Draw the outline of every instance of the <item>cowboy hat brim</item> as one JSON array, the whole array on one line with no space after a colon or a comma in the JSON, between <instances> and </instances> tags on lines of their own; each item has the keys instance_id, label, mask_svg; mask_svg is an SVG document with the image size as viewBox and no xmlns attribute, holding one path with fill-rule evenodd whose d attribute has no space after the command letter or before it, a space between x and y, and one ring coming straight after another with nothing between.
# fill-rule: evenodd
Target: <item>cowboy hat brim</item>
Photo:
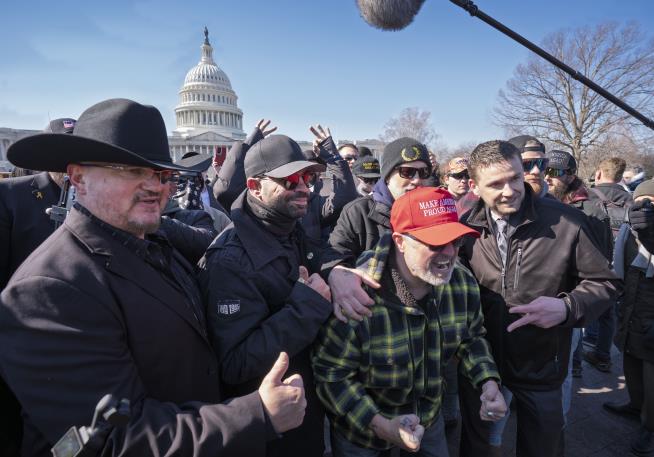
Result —
<instances>
[{"instance_id":1,"label":"cowboy hat brim","mask_svg":"<svg viewBox=\"0 0 654 457\"><path fill-rule=\"evenodd\" d=\"M177 165L171 161L152 161L144 158L126 149L104 142L72 134L59 134L43 133L23 138L12 144L7 151L7 158L13 165L23 168L41 171L66 172L68 164L92 162L114 163L151 168L159 170L167 169L185 172L198 172L205 171L204 160L191 166Z\"/></svg>"}]
</instances>

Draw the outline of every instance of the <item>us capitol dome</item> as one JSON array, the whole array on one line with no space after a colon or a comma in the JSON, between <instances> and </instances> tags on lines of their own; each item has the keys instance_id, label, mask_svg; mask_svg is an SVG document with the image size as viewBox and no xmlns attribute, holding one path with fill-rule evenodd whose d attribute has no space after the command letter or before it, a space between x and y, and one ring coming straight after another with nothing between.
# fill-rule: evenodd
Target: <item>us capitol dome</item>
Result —
<instances>
[{"instance_id":1,"label":"us capitol dome","mask_svg":"<svg viewBox=\"0 0 654 457\"><path fill-rule=\"evenodd\" d=\"M223 156L234 142L245 138L243 127L243 113L239 108L237 102L238 98L227 75L213 60L213 49L209 41L208 32L206 26L204 32L205 38L201 48L201 58L198 64L187 72L183 85L179 91L179 101L175 108L176 128L169 139L170 149L175 161L187 152L193 151L206 155L211 155L216 152Z\"/></svg>"}]
</instances>

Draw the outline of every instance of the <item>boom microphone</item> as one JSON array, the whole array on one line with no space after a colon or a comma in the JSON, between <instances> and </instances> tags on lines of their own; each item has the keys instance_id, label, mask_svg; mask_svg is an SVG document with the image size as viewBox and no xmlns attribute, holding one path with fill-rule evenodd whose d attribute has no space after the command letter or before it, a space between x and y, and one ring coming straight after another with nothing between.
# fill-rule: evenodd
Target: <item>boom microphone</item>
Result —
<instances>
[{"instance_id":1,"label":"boom microphone","mask_svg":"<svg viewBox=\"0 0 654 457\"><path fill-rule=\"evenodd\" d=\"M399 30L404 28L411 23L423 4L425 0L357 0L357 5L364 20L369 24L380 29L387 30Z\"/></svg>"}]
</instances>

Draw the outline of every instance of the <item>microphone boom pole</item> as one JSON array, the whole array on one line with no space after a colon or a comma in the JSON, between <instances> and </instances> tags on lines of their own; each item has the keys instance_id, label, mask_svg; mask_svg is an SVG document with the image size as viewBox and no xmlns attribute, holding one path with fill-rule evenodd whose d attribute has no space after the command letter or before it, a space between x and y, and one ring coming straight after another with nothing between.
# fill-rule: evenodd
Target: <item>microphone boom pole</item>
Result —
<instances>
[{"instance_id":1,"label":"microphone boom pole","mask_svg":"<svg viewBox=\"0 0 654 457\"><path fill-rule=\"evenodd\" d=\"M476 17L524 46L568 74L574 79L585 85L640 121L646 126L654 131L654 121L650 119L631 106L591 80L578 71L573 69L530 41L483 12L470 0L450 0L451 2L467 11L471 16Z\"/></svg>"}]
</instances>

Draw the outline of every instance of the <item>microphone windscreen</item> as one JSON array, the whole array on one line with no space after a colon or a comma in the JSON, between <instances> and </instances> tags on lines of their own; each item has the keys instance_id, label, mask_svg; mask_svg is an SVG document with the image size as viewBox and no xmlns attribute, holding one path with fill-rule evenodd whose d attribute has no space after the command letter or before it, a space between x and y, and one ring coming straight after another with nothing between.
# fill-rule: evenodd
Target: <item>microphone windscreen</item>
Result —
<instances>
[{"instance_id":1,"label":"microphone windscreen","mask_svg":"<svg viewBox=\"0 0 654 457\"><path fill-rule=\"evenodd\" d=\"M357 5L360 11L361 15L367 23L375 27L385 30L399 30L404 28L410 24L424 2L424 0L357 0Z\"/></svg>"}]
</instances>

